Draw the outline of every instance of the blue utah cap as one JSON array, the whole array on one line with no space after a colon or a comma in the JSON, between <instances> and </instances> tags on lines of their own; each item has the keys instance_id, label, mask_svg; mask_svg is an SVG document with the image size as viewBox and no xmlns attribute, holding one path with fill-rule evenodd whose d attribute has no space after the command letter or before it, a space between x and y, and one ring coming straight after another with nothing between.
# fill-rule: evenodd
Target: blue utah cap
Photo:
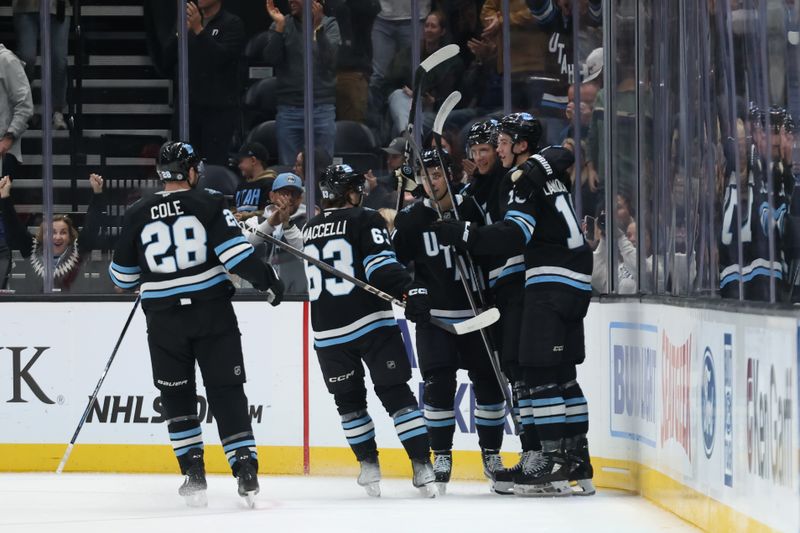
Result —
<instances>
[{"instance_id":1,"label":"blue utah cap","mask_svg":"<svg viewBox=\"0 0 800 533\"><path fill-rule=\"evenodd\" d=\"M294 173L286 172L287 173L282 173L277 176L272 185L272 190L273 192L286 187L294 188L302 192L304 191L301 178Z\"/></svg>"}]
</instances>

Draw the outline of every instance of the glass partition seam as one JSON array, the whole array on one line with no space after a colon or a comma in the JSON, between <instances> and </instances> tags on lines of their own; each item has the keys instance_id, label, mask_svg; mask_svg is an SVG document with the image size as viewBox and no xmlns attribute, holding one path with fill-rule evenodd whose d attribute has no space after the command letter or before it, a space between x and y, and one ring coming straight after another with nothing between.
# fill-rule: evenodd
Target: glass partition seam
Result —
<instances>
[{"instance_id":1,"label":"glass partition seam","mask_svg":"<svg viewBox=\"0 0 800 533\"><path fill-rule=\"evenodd\" d=\"M188 35L186 5L185 0L177 0L176 4L177 8L178 57L178 128L179 140L182 142L189 142L189 95L188 52Z\"/></svg>"},{"instance_id":2,"label":"glass partition seam","mask_svg":"<svg viewBox=\"0 0 800 533\"><path fill-rule=\"evenodd\" d=\"M308 182L305 187L307 196L309 218L313 217L316 185L316 166L315 155L314 92L314 36L312 2L304 2L302 7L303 11L302 26L303 30L304 62L304 140L305 145L303 162L305 167Z\"/></svg>"},{"instance_id":3,"label":"glass partition seam","mask_svg":"<svg viewBox=\"0 0 800 533\"><path fill-rule=\"evenodd\" d=\"M54 262L53 255L48 249L53 240L53 196L52 118L53 114L52 99L52 59L50 15L50 0L40 0L40 16L41 84L42 164L42 177L43 233L42 254L44 261L43 284L43 293L48 294L53 292L53 276Z\"/></svg>"}]
</instances>

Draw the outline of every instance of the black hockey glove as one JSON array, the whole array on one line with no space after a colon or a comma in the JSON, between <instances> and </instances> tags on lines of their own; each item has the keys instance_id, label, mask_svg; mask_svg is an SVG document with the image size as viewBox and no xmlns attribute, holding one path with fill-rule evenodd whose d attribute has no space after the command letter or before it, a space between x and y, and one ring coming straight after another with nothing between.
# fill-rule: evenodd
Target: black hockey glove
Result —
<instances>
[{"instance_id":1,"label":"black hockey glove","mask_svg":"<svg viewBox=\"0 0 800 533\"><path fill-rule=\"evenodd\" d=\"M475 226L471 223L463 221L447 220L441 220L433 224L432 228L437 237L439 244L455 246L458 251L463 252L468 252L475 239Z\"/></svg>"},{"instance_id":2,"label":"black hockey glove","mask_svg":"<svg viewBox=\"0 0 800 533\"><path fill-rule=\"evenodd\" d=\"M413 282L403 293L403 300L405 304L405 317L409 320L417 324L427 324L430 320L430 312L431 306L427 288L419 282Z\"/></svg>"},{"instance_id":3,"label":"black hockey glove","mask_svg":"<svg viewBox=\"0 0 800 533\"><path fill-rule=\"evenodd\" d=\"M271 280L270 286L264 292L267 298L267 302L274 306L279 305L283 300L285 289L285 285L282 280L278 277L276 272L270 265L266 265L268 270L272 275L270 276Z\"/></svg>"}]
</instances>

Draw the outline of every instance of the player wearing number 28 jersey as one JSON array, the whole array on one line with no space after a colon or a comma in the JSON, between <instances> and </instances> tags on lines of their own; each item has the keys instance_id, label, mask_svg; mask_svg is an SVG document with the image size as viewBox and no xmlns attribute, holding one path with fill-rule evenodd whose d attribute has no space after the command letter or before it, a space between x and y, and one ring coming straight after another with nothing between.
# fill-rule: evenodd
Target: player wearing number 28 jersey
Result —
<instances>
[{"instance_id":1,"label":"player wearing number 28 jersey","mask_svg":"<svg viewBox=\"0 0 800 533\"><path fill-rule=\"evenodd\" d=\"M258 492L256 447L243 386L245 375L239 329L230 299L234 291L227 271L232 271L251 282L256 288L267 292L268 301L277 306L283 293L282 284L272 269L257 259L220 194L213 191L194 189L202 173L202 163L189 144L168 141L161 149L156 167L165 190L141 199L127 210L109 271L113 282L123 289L139 288L143 308L145 312L154 383L158 389L167 418L170 438L182 472L187 477L179 492L190 505L205 505L205 481L202 434L197 409L195 362L199 363L210 408L217 420L220 438L233 473L239 481L239 494L250 499Z\"/></svg>"},{"instance_id":2,"label":"player wearing number 28 jersey","mask_svg":"<svg viewBox=\"0 0 800 533\"><path fill-rule=\"evenodd\" d=\"M347 440L361 465L358 481L372 497L380 494L378 456L373 422L368 412L362 360L367 366L377 395L392 418L399 437L412 463L414 474L413 483L426 495L433 496L433 477L425 419L407 382L411 377L410 365L390 303L356 287L352 282L337 278L308 263L306 267L315 348L328 391L333 395ZM426 287L416 283L396 258L384 220L378 212L361 207L365 178L346 164L327 167L320 181L324 211L310 220L303 229L304 249L307 254L329 264L338 270L365 281L406 302L406 317L414 321L426 322L431 318Z\"/></svg>"},{"instance_id":3,"label":"player wearing number 28 jersey","mask_svg":"<svg viewBox=\"0 0 800 533\"><path fill-rule=\"evenodd\" d=\"M524 147L537 145L542 130L537 119L527 113L515 113L502 118L499 127L498 153L502 156L512 154L514 165L501 182L500 195L508 200L502 221L481 227L459 223L440 223L435 230L441 242L464 248L477 255L490 255L523 249L525 261L525 287L519 355L523 386L520 395L523 455L520 467L514 478L514 493L520 495L564 495L572 493L568 481L577 481L583 495L593 493L585 434L589 427L586 401L576 379L576 367L585 357L583 321L591 298L592 254L580 230L572 205L568 168L575 162L572 153L560 147L549 147L529 157Z\"/></svg>"}]
</instances>

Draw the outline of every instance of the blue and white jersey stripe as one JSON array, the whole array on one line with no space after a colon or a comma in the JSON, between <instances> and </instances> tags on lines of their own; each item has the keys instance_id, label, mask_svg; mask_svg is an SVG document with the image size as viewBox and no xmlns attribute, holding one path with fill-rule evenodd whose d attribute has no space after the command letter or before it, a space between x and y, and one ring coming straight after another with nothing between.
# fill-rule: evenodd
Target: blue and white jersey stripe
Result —
<instances>
[{"instance_id":1,"label":"blue and white jersey stripe","mask_svg":"<svg viewBox=\"0 0 800 533\"><path fill-rule=\"evenodd\" d=\"M363 266L367 280L369 281L371 276L377 269L393 263L395 264L399 264L396 258L395 252L390 250L384 250L377 254L367 256L363 261Z\"/></svg>"},{"instance_id":2,"label":"blue and white jersey stripe","mask_svg":"<svg viewBox=\"0 0 800 533\"><path fill-rule=\"evenodd\" d=\"M475 313L471 309L455 310L431 309L430 312L431 316L439 319L445 322L452 323L458 323L474 317Z\"/></svg>"},{"instance_id":3,"label":"blue and white jersey stripe","mask_svg":"<svg viewBox=\"0 0 800 533\"><path fill-rule=\"evenodd\" d=\"M333 329L320 331L314 333L315 347L320 348L349 342L358 338L369 332L381 327L393 326L397 326L397 322L395 318L393 310L385 310L369 314L355 321L348 325Z\"/></svg>"},{"instance_id":4,"label":"blue and white jersey stripe","mask_svg":"<svg viewBox=\"0 0 800 533\"><path fill-rule=\"evenodd\" d=\"M129 267L117 264L112 261L109 267L109 274L114 284L124 289L129 289L133 288L139 284L141 272L141 268L137 266Z\"/></svg>"},{"instance_id":5,"label":"blue and white jersey stripe","mask_svg":"<svg viewBox=\"0 0 800 533\"><path fill-rule=\"evenodd\" d=\"M254 253L254 249L244 236L241 235L228 240L214 248L214 250L220 261L228 271L233 268L240 262L250 255Z\"/></svg>"},{"instance_id":6,"label":"blue and white jersey stripe","mask_svg":"<svg viewBox=\"0 0 800 533\"><path fill-rule=\"evenodd\" d=\"M531 239L535 230L536 222L533 216L516 210L508 210L505 215L504 220L508 220L517 224L522 230L525 236L525 244L527 245Z\"/></svg>"},{"instance_id":7,"label":"blue and white jersey stripe","mask_svg":"<svg viewBox=\"0 0 800 533\"><path fill-rule=\"evenodd\" d=\"M543 283L559 283L571 286L580 290L591 291L591 275L579 273L563 267L545 266L526 269L526 287L531 285Z\"/></svg>"},{"instance_id":8,"label":"blue and white jersey stripe","mask_svg":"<svg viewBox=\"0 0 800 533\"><path fill-rule=\"evenodd\" d=\"M520 273L525 271L525 260L523 255L516 255L508 259L503 266L492 270L489 273L489 284L490 288L495 286L498 281L502 278L515 273Z\"/></svg>"},{"instance_id":9,"label":"blue and white jersey stripe","mask_svg":"<svg viewBox=\"0 0 800 533\"><path fill-rule=\"evenodd\" d=\"M747 282L759 276L771 276L773 271L776 279L782 279L783 265L777 261L771 262L766 259L761 258L753 261L748 265L742 268L741 275L739 272L739 264L730 265L722 271L720 277L720 288L724 287L728 284L740 280Z\"/></svg>"},{"instance_id":10,"label":"blue and white jersey stripe","mask_svg":"<svg viewBox=\"0 0 800 533\"><path fill-rule=\"evenodd\" d=\"M588 422L588 405L585 397L578 397L576 398L569 398L565 399L566 413L566 423L571 423Z\"/></svg>"},{"instance_id":11,"label":"blue and white jersey stripe","mask_svg":"<svg viewBox=\"0 0 800 533\"><path fill-rule=\"evenodd\" d=\"M190 276L179 277L174 279L156 282L146 282L141 285L141 298L144 299L168 297L180 294L186 294L203 290L214 285L227 281L229 277L225 269L222 265L217 265L202 273Z\"/></svg>"}]
</instances>

